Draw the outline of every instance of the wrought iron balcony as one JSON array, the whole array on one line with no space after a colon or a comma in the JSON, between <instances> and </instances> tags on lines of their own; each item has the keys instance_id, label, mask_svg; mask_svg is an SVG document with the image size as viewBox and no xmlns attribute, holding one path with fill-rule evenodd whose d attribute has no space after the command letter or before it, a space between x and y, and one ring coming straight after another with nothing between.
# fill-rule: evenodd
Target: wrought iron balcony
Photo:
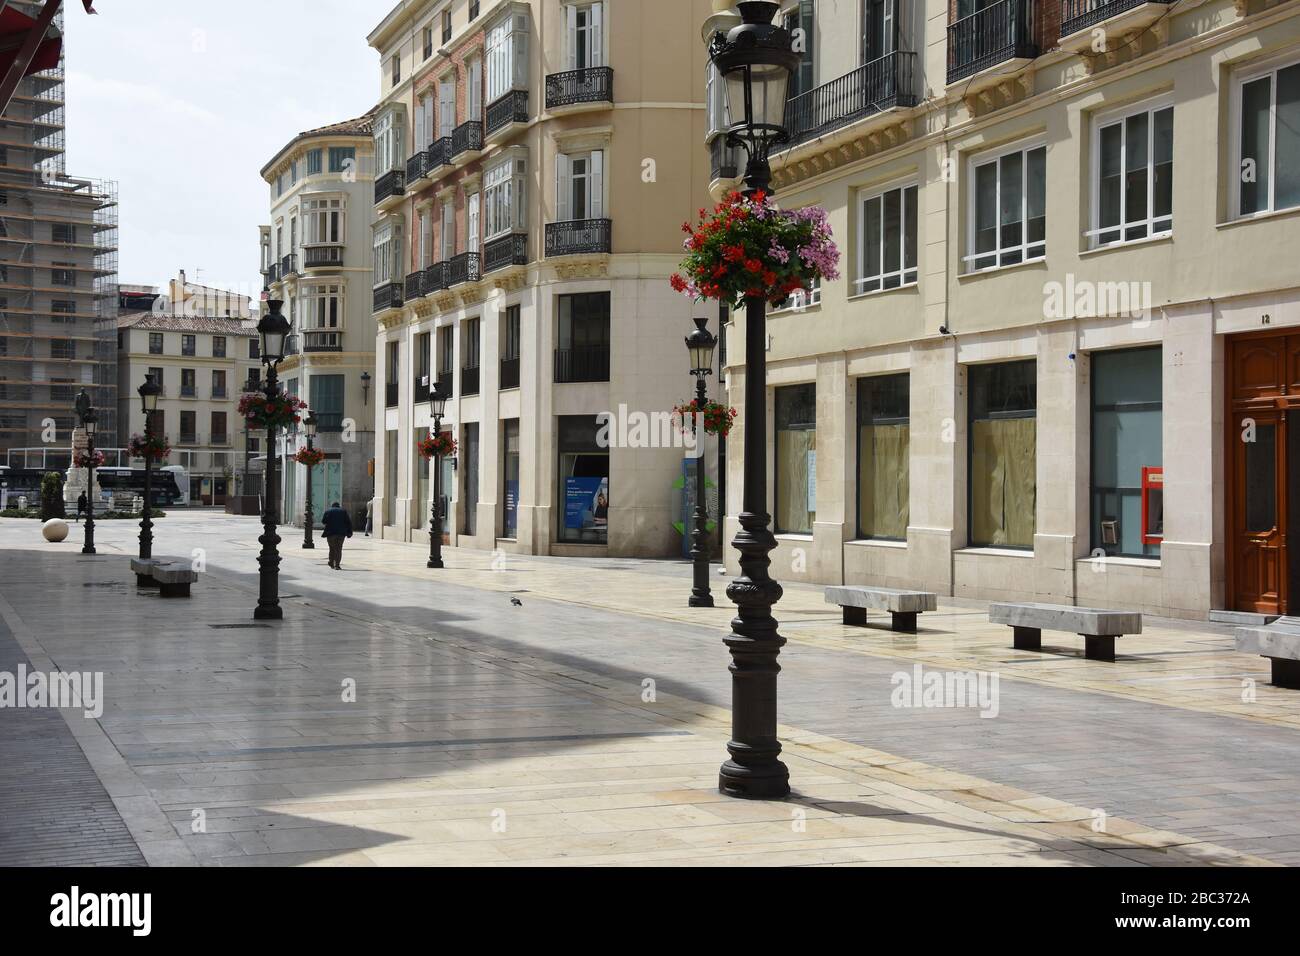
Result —
<instances>
[{"instance_id":1,"label":"wrought iron balcony","mask_svg":"<svg viewBox=\"0 0 1300 956\"><path fill-rule=\"evenodd\" d=\"M513 123L528 123L528 90L511 90L487 105L485 113L485 135L489 136Z\"/></svg>"},{"instance_id":2,"label":"wrought iron balcony","mask_svg":"<svg viewBox=\"0 0 1300 956\"><path fill-rule=\"evenodd\" d=\"M1002 0L960 19L948 27L948 50L947 83L952 84L1007 60L1020 58L1031 59L1039 55L1033 37L1031 0Z\"/></svg>"},{"instance_id":3,"label":"wrought iron balcony","mask_svg":"<svg viewBox=\"0 0 1300 956\"><path fill-rule=\"evenodd\" d=\"M425 292L424 283L424 271L418 271L405 276L404 295L405 301L411 301L422 296Z\"/></svg>"},{"instance_id":4,"label":"wrought iron balcony","mask_svg":"<svg viewBox=\"0 0 1300 956\"><path fill-rule=\"evenodd\" d=\"M399 385L395 382L390 382L385 384L385 406L390 408L399 406Z\"/></svg>"},{"instance_id":5,"label":"wrought iron balcony","mask_svg":"<svg viewBox=\"0 0 1300 956\"><path fill-rule=\"evenodd\" d=\"M424 271L424 282L423 291L425 295L448 288L447 273L448 262L437 262L427 267Z\"/></svg>"},{"instance_id":6,"label":"wrought iron balcony","mask_svg":"<svg viewBox=\"0 0 1300 956\"><path fill-rule=\"evenodd\" d=\"M291 253L282 258L280 268L280 274L281 278L286 278L297 275L296 254Z\"/></svg>"},{"instance_id":7,"label":"wrought iron balcony","mask_svg":"<svg viewBox=\"0 0 1300 956\"><path fill-rule=\"evenodd\" d=\"M317 428L319 433L333 433L343 431L343 412L323 411L317 410L313 412L317 421Z\"/></svg>"},{"instance_id":8,"label":"wrought iron balcony","mask_svg":"<svg viewBox=\"0 0 1300 956\"><path fill-rule=\"evenodd\" d=\"M377 313L392 309L400 308L403 302L403 287L397 283L387 283L374 288L374 299L373 312Z\"/></svg>"},{"instance_id":9,"label":"wrought iron balcony","mask_svg":"<svg viewBox=\"0 0 1300 956\"><path fill-rule=\"evenodd\" d=\"M462 366L461 371L462 380L461 391L461 396L476 395L480 393L480 366Z\"/></svg>"},{"instance_id":10,"label":"wrought iron balcony","mask_svg":"<svg viewBox=\"0 0 1300 956\"><path fill-rule=\"evenodd\" d=\"M427 175L436 176L445 171L442 167L451 166L452 146L452 136L445 136L433 141L426 151L427 157Z\"/></svg>"},{"instance_id":11,"label":"wrought iron balcony","mask_svg":"<svg viewBox=\"0 0 1300 956\"><path fill-rule=\"evenodd\" d=\"M279 263L271 263L264 267L263 272L265 284L268 286L280 280Z\"/></svg>"},{"instance_id":12,"label":"wrought iron balcony","mask_svg":"<svg viewBox=\"0 0 1300 956\"><path fill-rule=\"evenodd\" d=\"M432 377L426 372L413 376L413 390L412 388L413 401L417 404L427 400L432 388Z\"/></svg>"},{"instance_id":13,"label":"wrought iron balcony","mask_svg":"<svg viewBox=\"0 0 1300 956\"><path fill-rule=\"evenodd\" d=\"M451 396L454 394L455 382L455 373L453 369L442 369L437 374L437 381L444 395Z\"/></svg>"},{"instance_id":14,"label":"wrought iron balcony","mask_svg":"<svg viewBox=\"0 0 1300 956\"><path fill-rule=\"evenodd\" d=\"M374 183L375 197L375 204L378 205L393 197L400 197L404 195L406 183L405 170L395 169L384 174Z\"/></svg>"},{"instance_id":15,"label":"wrought iron balcony","mask_svg":"<svg viewBox=\"0 0 1300 956\"><path fill-rule=\"evenodd\" d=\"M342 351L342 333L338 331L307 331L303 333L303 352L325 352Z\"/></svg>"},{"instance_id":16,"label":"wrought iron balcony","mask_svg":"<svg viewBox=\"0 0 1300 956\"><path fill-rule=\"evenodd\" d=\"M499 269L514 265L526 265L528 261L527 250L527 236L523 234L507 234L484 244L483 251L482 272L486 274Z\"/></svg>"},{"instance_id":17,"label":"wrought iron balcony","mask_svg":"<svg viewBox=\"0 0 1300 956\"><path fill-rule=\"evenodd\" d=\"M734 179L740 175L740 149L726 145L726 134L719 134L710 142L711 162L711 180Z\"/></svg>"},{"instance_id":18,"label":"wrought iron balcony","mask_svg":"<svg viewBox=\"0 0 1300 956\"><path fill-rule=\"evenodd\" d=\"M582 254L609 253L611 248L612 221L608 219L588 219L546 223L545 228L545 257Z\"/></svg>"},{"instance_id":19,"label":"wrought iron balcony","mask_svg":"<svg viewBox=\"0 0 1300 956\"><path fill-rule=\"evenodd\" d=\"M793 98L786 102L784 124L791 134L791 143L796 144L821 136L861 119L895 107L912 107L917 101L913 80L914 53L896 51L865 64L851 72Z\"/></svg>"},{"instance_id":20,"label":"wrought iron balcony","mask_svg":"<svg viewBox=\"0 0 1300 956\"><path fill-rule=\"evenodd\" d=\"M303 249L304 268L308 269L325 268L342 268L344 257L344 246L340 243L325 244L305 245Z\"/></svg>"},{"instance_id":21,"label":"wrought iron balcony","mask_svg":"<svg viewBox=\"0 0 1300 956\"><path fill-rule=\"evenodd\" d=\"M429 154L427 150L420 150L409 158L406 165L406 183L413 184L428 173Z\"/></svg>"},{"instance_id":22,"label":"wrought iron balcony","mask_svg":"<svg viewBox=\"0 0 1300 956\"><path fill-rule=\"evenodd\" d=\"M613 71L611 67L591 67L547 75L545 82L545 105L548 110L589 103L607 102L612 103Z\"/></svg>"},{"instance_id":23,"label":"wrought iron balcony","mask_svg":"<svg viewBox=\"0 0 1300 956\"><path fill-rule=\"evenodd\" d=\"M472 120L461 124L454 129L451 139L451 155L453 159L466 153L482 151L483 147L483 124L477 120Z\"/></svg>"},{"instance_id":24,"label":"wrought iron balcony","mask_svg":"<svg viewBox=\"0 0 1300 956\"><path fill-rule=\"evenodd\" d=\"M518 388L520 381L520 360L517 356L513 358L504 358L500 360L500 376L499 389Z\"/></svg>"},{"instance_id":25,"label":"wrought iron balcony","mask_svg":"<svg viewBox=\"0 0 1300 956\"><path fill-rule=\"evenodd\" d=\"M468 282L477 282L481 277L479 252L466 252L457 255L447 262L447 287Z\"/></svg>"},{"instance_id":26,"label":"wrought iron balcony","mask_svg":"<svg viewBox=\"0 0 1300 956\"><path fill-rule=\"evenodd\" d=\"M1098 25L1108 20L1151 2L1161 5L1153 9L1159 10L1168 4L1171 0L1062 0L1060 36L1066 37Z\"/></svg>"},{"instance_id":27,"label":"wrought iron balcony","mask_svg":"<svg viewBox=\"0 0 1300 956\"><path fill-rule=\"evenodd\" d=\"M554 355L554 379L556 383L601 382L609 382L610 350L608 345L567 349L556 349Z\"/></svg>"}]
</instances>

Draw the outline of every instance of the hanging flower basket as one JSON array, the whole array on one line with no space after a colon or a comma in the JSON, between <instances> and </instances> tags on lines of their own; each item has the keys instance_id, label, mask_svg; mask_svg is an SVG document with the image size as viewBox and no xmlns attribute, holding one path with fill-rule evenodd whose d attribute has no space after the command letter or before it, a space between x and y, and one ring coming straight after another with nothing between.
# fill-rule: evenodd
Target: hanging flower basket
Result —
<instances>
[{"instance_id":1,"label":"hanging flower basket","mask_svg":"<svg viewBox=\"0 0 1300 956\"><path fill-rule=\"evenodd\" d=\"M687 430L686 417L690 417L690 429L694 431L698 417L703 417L703 426L706 433L726 438L730 431L737 413L736 409L711 400L701 403L698 398L674 407L673 414L679 419L682 432Z\"/></svg>"},{"instance_id":2,"label":"hanging flower basket","mask_svg":"<svg viewBox=\"0 0 1300 956\"><path fill-rule=\"evenodd\" d=\"M444 458L455 456L457 449L457 442L450 433L444 432L434 436L426 437L417 443L417 450L424 459L428 460L437 455Z\"/></svg>"},{"instance_id":3,"label":"hanging flower basket","mask_svg":"<svg viewBox=\"0 0 1300 956\"><path fill-rule=\"evenodd\" d=\"M325 454L322 450L315 448L308 448L304 446L295 453L294 460L298 463L310 467L314 467L325 460Z\"/></svg>"},{"instance_id":4,"label":"hanging flower basket","mask_svg":"<svg viewBox=\"0 0 1300 956\"><path fill-rule=\"evenodd\" d=\"M244 393L241 397L238 406L238 411L252 429L288 429L300 423L301 413L307 409L307 403L296 397L281 390L277 395L269 399L261 392Z\"/></svg>"},{"instance_id":5,"label":"hanging flower basket","mask_svg":"<svg viewBox=\"0 0 1300 956\"><path fill-rule=\"evenodd\" d=\"M698 226L683 222L682 230L689 235L682 245L689 255L669 280L673 288L694 300L713 299L736 306L746 298L758 298L778 306L798 290L810 291L813 281L838 279L839 250L834 243L825 210L815 205L786 212L776 207L770 197L760 190L749 197L733 190L710 213L702 207Z\"/></svg>"},{"instance_id":6,"label":"hanging flower basket","mask_svg":"<svg viewBox=\"0 0 1300 956\"><path fill-rule=\"evenodd\" d=\"M80 469L91 467L98 468L103 467L105 460L104 452L96 450L90 455L83 451L76 454L74 458L74 467Z\"/></svg>"},{"instance_id":7,"label":"hanging flower basket","mask_svg":"<svg viewBox=\"0 0 1300 956\"><path fill-rule=\"evenodd\" d=\"M156 461L164 460L169 457L172 449L165 436L147 436L136 433L130 439L129 450L132 458L146 458Z\"/></svg>"}]
</instances>

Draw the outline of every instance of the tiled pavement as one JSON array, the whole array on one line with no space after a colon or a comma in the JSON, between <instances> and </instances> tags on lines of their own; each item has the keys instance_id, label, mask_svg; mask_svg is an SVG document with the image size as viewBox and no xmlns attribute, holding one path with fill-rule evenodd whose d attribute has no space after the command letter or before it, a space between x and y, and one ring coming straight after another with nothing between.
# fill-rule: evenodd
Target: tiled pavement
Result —
<instances>
[{"instance_id":1,"label":"tiled pavement","mask_svg":"<svg viewBox=\"0 0 1300 956\"><path fill-rule=\"evenodd\" d=\"M132 527L101 524L101 558L89 565L74 560L71 547L35 545L32 523L0 521L0 580L43 576L50 588L4 594L30 634L62 666L106 671L110 700L100 727L184 846L204 863L689 862L1167 863L1193 858L1234 859L1212 843L1282 862L1300 862L1298 701L1260 684L1261 713L1232 717L1227 693L1177 694L1177 706L1156 705L1123 682L1141 674L1147 682L1214 685L1214 673L1264 673L1256 661L1226 652L1221 632L1183 628L1137 638L1140 659L1103 666L1069 655L1026 658L968 607L944 608L917 639L843 628L813 589L789 588L781 609L786 636L781 711L796 800L752 805L713 792L726 729L729 680L721 637L729 611L686 612L681 565L509 558L505 572L491 572L489 555L449 551L450 568L431 582L418 548L354 538L341 574L325 570L323 551L304 552L285 534L286 622L272 627L211 627L250 624L256 529L253 521L208 515L164 519L159 552L204 546L209 569L188 603L81 585L123 581ZM889 706L890 676L912 664L988 668L995 659L1003 678L998 719L959 709L896 709ZM87 594L95 594L94 632L79 627ZM646 677L657 683L656 703L641 700ZM356 680L357 703L341 700L347 678ZM1107 814L1106 834L1093 833L1094 810ZM522 592L523 608L511 606L505 592ZM155 848L150 861L184 858Z\"/></svg>"}]
</instances>

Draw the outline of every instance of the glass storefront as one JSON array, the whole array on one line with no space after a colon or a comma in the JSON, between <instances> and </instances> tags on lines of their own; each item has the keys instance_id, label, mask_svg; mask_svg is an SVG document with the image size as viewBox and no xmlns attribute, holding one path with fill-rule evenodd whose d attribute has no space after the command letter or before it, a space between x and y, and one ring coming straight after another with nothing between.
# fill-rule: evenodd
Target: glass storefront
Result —
<instances>
[{"instance_id":1,"label":"glass storefront","mask_svg":"<svg viewBox=\"0 0 1300 956\"><path fill-rule=\"evenodd\" d=\"M606 545L610 504L609 449L598 444L597 435L600 428L596 416L560 416L559 421L558 447L559 501L558 541Z\"/></svg>"}]
</instances>

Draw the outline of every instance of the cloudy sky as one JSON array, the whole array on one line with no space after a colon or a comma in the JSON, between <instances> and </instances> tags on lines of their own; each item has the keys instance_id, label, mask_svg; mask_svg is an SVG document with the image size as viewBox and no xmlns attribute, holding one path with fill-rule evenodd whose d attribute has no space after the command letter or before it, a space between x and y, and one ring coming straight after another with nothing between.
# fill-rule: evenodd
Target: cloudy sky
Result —
<instances>
[{"instance_id":1,"label":"cloudy sky","mask_svg":"<svg viewBox=\"0 0 1300 956\"><path fill-rule=\"evenodd\" d=\"M250 295L259 291L257 226L269 221L269 190L260 180L259 169L297 132L360 115L379 99L379 61L364 39L394 3L382 0L97 0L98 16L86 16L79 3L66 0L67 164L69 175L118 180L120 191L120 282L161 285L183 267L191 280L228 288L242 284Z\"/></svg>"}]
</instances>

